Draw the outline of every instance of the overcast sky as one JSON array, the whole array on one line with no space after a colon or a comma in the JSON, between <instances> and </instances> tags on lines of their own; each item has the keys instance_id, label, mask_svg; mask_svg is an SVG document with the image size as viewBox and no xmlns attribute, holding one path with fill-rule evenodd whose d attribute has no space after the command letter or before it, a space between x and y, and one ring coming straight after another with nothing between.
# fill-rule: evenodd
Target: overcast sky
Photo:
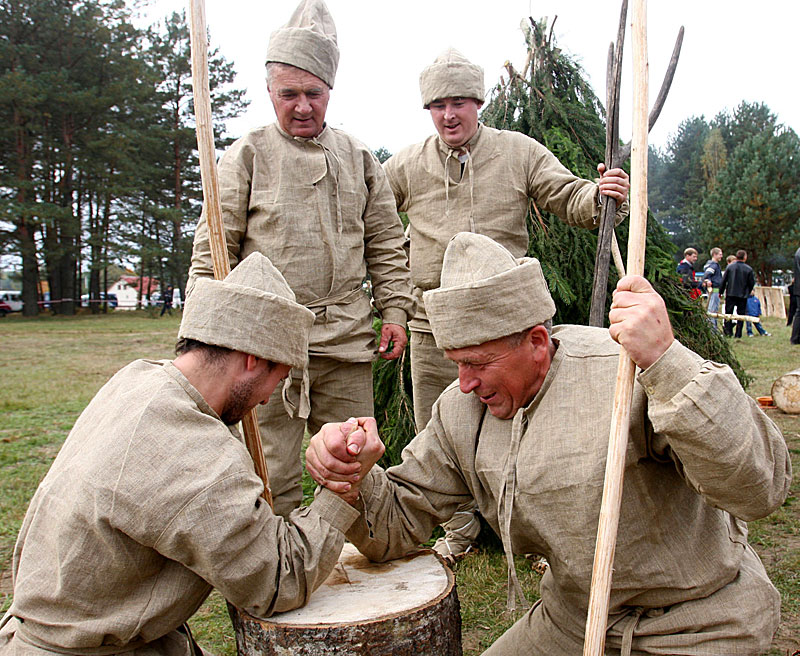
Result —
<instances>
[{"instance_id":1,"label":"overcast sky","mask_svg":"<svg viewBox=\"0 0 800 656\"><path fill-rule=\"evenodd\" d=\"M337 26L341 58L327 116L329 124L350 132L373 149L383 146L392 152L425 138L433 129L428 113L421 108L417 76L446 47L453 46L484 68L487 92L500 79L506 59L521 68L526 52L520 25L521 19L559 16L554 27L558 45L581 63L599 98L605 99L605 72L608 44L615 38L621 3L578 0L460 0L445 3L438 0L326 0ZM670 95L659 120L650 135L650 143L663 147L683 119L704 114L708 120L724 109L732 110L743 100L766 103L782 122L800 132L800 106L795 80L800 57L800 38L796 32L800 17L800 4L795 0L763 0L759 2L732 0L658 0L648 5L648 31L651 105L656 98L680 25L686 27L683 48ZM264 61L269 34L287 21L297 3L293 0L205 0L212 45L236 66L238 86L246 89L251 104L246 114L228 125L232 137L275 120L264 82ZM620 137L629 141L632 109L631 28L626 33ZM149 12L149 23L174 10L188 9L188 0L159 0Z\"/></svg>"}]
</instances>

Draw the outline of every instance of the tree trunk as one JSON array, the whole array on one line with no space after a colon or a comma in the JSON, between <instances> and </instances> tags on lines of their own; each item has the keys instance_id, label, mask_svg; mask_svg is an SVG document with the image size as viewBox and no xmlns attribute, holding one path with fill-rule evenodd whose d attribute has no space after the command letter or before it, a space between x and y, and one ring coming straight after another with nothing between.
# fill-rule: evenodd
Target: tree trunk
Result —
<instances>
[{"instance_id":1,"label":"tree trunk","mask_svg":"<svg viewBox=\"0 0 800 656\"><path fill-rule=\"evenodd\" d=\"M22 262L22 286L23 316L30 317L38 315L39 311L38 298L38 265L32 218L27 207L27 188L31 181L32 169L30 141L25 120L20 112L15 108L14 114L15 132L15 140L17 160L17 190L16 199L20 213L17 222L15 232L19 245Z\"/></svg>"},{"instance_id":2,"label":"tree trunk","mask_svg":"<svg viewBox=\"0 0 800 656\"><path fill-rule=\"evenodd\" d=\"M176 103L173 129L176 136L173 142L174 164L174 208L176 213L173 218L172 243L172 256L170 260L170 283L179 289L184 290L184 268L178 264L183 261L180 256L181 250L182 228L182 208L183 196L182 192L183 172L182 159L178 135L180 134L180 124L179 105ZM166 281L161 280L163 287Z\"/></svg>"},{"instance_id":3,"label":"tree trunk","mask_svg":"<svg viewBox=\"0 0 800 656\"><path fill-rule=\"evenodd\" d=\"M430 550L386 563L372 563L346 543L337 566L303 609L277 614L266 620L258 620L228 604L236 635L238 655L246 656L437 656L458 656L462 655L460 611L453 574Z\"/></svg>"},{"instance_id":4,"label":"tree trunk","mask_svg":"<svg viewBox=\"0 0 800 656\"><path fill-rule=\"evenodd\" d=\"M38 296L39 279L36 246L33 233L23 220L16 231L19 242L22 259L22 284L23 316L30 317L37 316L39 312Z\"/></svg>"},{"instance_id":5,"label":"tree trunk","mask_svg":"<svg viewBox=\"0 0 800 656\"><path fill-rule=\"evenodd\" d=\"M57 274L60 278L61 302L59 306L59 314L68 315L75 315L75 277L77 241L80 229L80 218L76 216L73 204L73 154L72 150L74 130L71 117L66 116L62 124L62 136L65 159L63 172L60 184L60 198L64 213L61 223L60 238L60 243Z\"/></svg>"}]
</instances>

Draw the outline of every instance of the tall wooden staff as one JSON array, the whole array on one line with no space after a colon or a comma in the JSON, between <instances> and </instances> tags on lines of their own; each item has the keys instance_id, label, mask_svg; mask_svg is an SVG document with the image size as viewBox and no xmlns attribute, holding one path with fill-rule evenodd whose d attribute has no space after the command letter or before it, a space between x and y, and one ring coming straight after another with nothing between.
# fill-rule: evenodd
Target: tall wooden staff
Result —
<instances>
[{"instance_id":1,"label":"tall wooden staff","mask_svg":"<svg viewBox=\"0 0 800 656\"><path fill-rule=\"evenodd\" d=\"M198 147L207 226L215 280L222 280L230 271L230 267L223 224L216 164L210 96L207 51L207 36L204 0L190 0L190 14L192 79ZM266 463L263 454L262 444L255 409L251 409L242 420L245 444L253 460L256 473L264 483L263 498L273 507Z\"/></svg>"},{"instance_id":2,"label":"tall wooden staff","mask_svg":"<svg viewBox=\"0 0 800 656\"><path fill-rule=\"evenodd\" d=\"M609 251L612 255L620 278L625 275L614 230L614 223L617 206L615 199L604 196L600 216L589 320L588 325L602 327L604 322L609 272ZM612 43L609 49L607 68L607 118L605 163L608 169L620 168L631 154L631 143L619 146L619 108L622 56L627 10L627 0L623 0L616 44ZM662 110L673 80L680 54L684 32L684 28L680 27L668 67L657 98L649 117L648 130L652 129Z\"/></svg>"},{"instance_id":3,"label":"tall wooden staff","mask_svg":"<svg viewBox=\"0 0 800 656\"><path fill-rule=\"evenodd\" d=\"M635 365L625 350L621 347L609 441L604 487L601 505L590 595L583 656L602 656L604 652L613 563L620 510L626 449L635 371ZM646 0L635 0L632 29L634 86L633 134L632 147L632 188L630 230L627 270L631 275L643 275L646 238L647 208L647 143L648 121L648 73L646 19Z\"/></svg>"}]
</instances>

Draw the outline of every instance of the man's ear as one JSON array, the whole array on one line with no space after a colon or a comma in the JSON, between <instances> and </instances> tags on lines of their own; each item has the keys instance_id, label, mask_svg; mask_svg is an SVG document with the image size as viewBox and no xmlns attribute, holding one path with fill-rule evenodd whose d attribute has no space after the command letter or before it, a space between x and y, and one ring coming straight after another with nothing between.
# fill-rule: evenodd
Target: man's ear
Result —
<instances>
[{"instance_id":1,"label":"man's ear","mask_svg":"<svg viewBox=\"0 0 800 656\"><path fill-rule=\"evenodd\" d=\"M260 358L251 354L242 354L245 356L244 361L244 365L245 369L249 372L253 372L259 367Z\"/></svg>"},{"instance_id":2,"label":"man's ear","mask_svg":"<svg viewBox=\"0 0 800 656\"><path fill-rule=\"evenodd\" d=\"M547 349L549 346L550 338L546 328L542 324L531 327L528 334L528 339L533 346L538 349L541 348Z\"/></svg>"}]
</instances>

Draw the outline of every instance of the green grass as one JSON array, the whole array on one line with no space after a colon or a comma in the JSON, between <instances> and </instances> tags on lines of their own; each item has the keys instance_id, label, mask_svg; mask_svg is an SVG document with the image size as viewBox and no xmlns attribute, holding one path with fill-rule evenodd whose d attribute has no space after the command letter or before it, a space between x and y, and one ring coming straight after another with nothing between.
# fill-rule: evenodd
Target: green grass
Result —
<instances>
[{"instance_id":1,"label":"green grass","mask_svg":"<svg viewBox=\"0 0 800 656\"><path fill-rule=\"evenodd\" d=\"M10 571L13 545L29 500L79 413L106 380L128 362L139 357L158 358L171 357L180 316L157 318L145 312L116 312L109 315L26 319L12 315L0 321L0 409L3 419L0 429L0 610L5 610L11 603ZM750 524L750 538L782 596L783 621L769 654L786 656L800 647L800 487L796 480L785 504L771 516ZM490 540L455 567L462 612L464 652L467 656L480 654L521 615L506 612L506 569L504 556ZM736 356L753 379L749 392L753 397L768 395L774 379L800 365L800 348L789 345L789 330L778 319L765 319L765 328L774 335L733 341ZM235 656L236 649L224 599L214 592L190 622L199 642L219 656ZM789 444L795 472L800 472L800 418L769 409L768 414L779 424ZM520 579L530 602L538 597L539 575L527 559L517 558ZM313 492L313 485L307 478L303 485L308 498Z\"/></svg>"}]
</instances>

